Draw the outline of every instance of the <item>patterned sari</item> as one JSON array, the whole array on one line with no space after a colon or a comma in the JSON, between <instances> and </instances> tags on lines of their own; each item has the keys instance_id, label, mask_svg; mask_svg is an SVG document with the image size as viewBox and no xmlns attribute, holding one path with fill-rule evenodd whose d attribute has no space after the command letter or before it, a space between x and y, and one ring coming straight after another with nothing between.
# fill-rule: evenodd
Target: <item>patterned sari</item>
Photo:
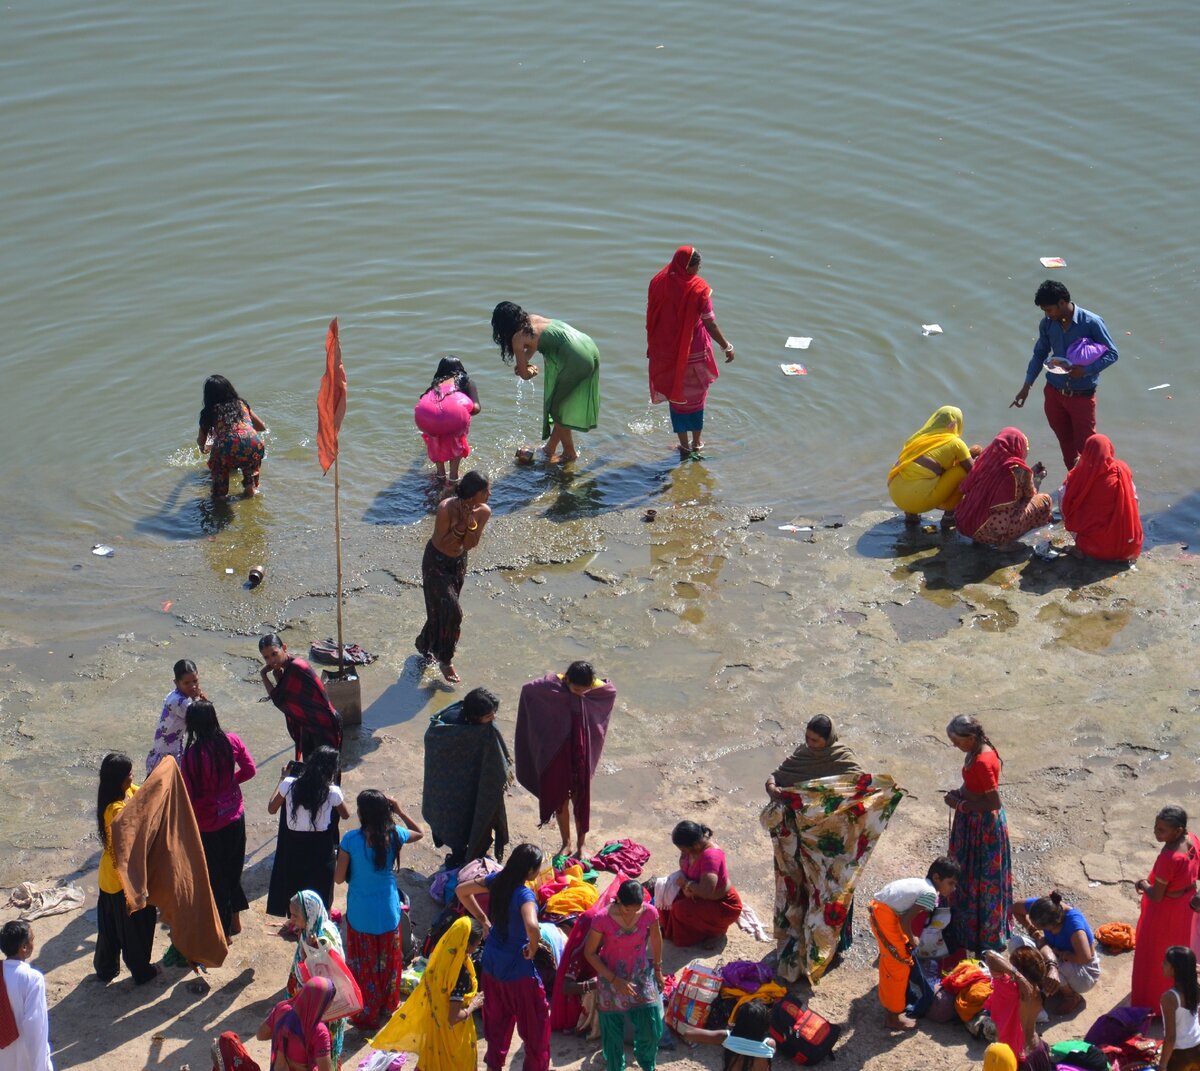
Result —
<instances>
[{"instance_id":1,"label":"patterned sari","mask_svg":"<svg viewBox=\"0 0 1200 1071\"><path fill-rule=\"evenodd\" d=\"M857 881L875 845L905 793L889 775L829 776L781 789L785 800L769 803L759 818L774 845L776 888L774 924L778 950L777 972L790 982L805 974L815 986L836 954Z\"/></svg>"}]
</instances>

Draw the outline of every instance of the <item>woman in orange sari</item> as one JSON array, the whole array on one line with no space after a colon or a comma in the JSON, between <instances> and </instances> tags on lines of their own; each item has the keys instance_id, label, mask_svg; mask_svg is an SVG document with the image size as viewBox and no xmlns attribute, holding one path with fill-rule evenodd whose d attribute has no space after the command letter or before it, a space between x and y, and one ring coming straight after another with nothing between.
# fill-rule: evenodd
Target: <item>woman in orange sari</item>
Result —
<instances>
[{"instance_id":1,"label":"woman in orange sari","mask_svg":"<svg viewBox=\"0 0 1200 1071\"><path fill-rule=\"evenodd\" d=\"M955 512L958 532L982 544L1000 547L1016 541L1027 532L1050 522L1052 510L1051 496L1038 491L1046 470L1040 462L1032 468L1025 462L1029 446L1028 438L1017 427L1004 428L982 453L960 485L962 499Z\"/></svg>"},{"instance_id":2,"label":"woman in orange sari","mask_svg":"<svg viewBox=\"0 0 1200 1071\"><path fill-rule=\"evenodd\" d=\"M1063 526L1075 536L1074 550L1078 555L1108 561L1133 561L1139 556L1143 543L1143 533L1131 471L1125 463L1117 459L1111 441L1103 434L1094 434L1087 440L1076 466L1068 473L1062 500Z\"/></svg>"},{"instance_id":3,"label":"woman in orange sari","mask_svg":"<svg viewBox=\"0 0 1200 1071\"><path fill-rule=\"evenodd\" d=\"M669 401L672 427L678 437L680 453L685 456L699 451L704 445L701 439L708 388L720 375L712 348L712 338L723 348L726 364L734 360L735 351L716 323L711 301L711 290L699 273L701 254L693 246L680 246L670 263L654 276L649 285L646 322L651 402Z\"/></svg>"}]
</instances>

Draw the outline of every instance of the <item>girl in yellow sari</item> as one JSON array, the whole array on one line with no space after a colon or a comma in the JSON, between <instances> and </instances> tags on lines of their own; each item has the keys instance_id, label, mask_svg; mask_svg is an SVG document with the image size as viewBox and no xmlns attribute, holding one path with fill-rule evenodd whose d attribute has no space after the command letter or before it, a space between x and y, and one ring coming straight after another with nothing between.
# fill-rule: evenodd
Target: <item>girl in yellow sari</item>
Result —
<instances>
[{"instance_id":1,"label":"girl in yellow sari","mask_svg":"<svg viewBox=\"0 0 1200 1071\"><path fill-rule=\"evenodd\" d=\"M954 510L961 498L958 488L979 452L979 447L968 447L962 439L963 417L961 410L951 406L944 406L935 411L923 427L907 440L888 477L888 491L894 503L905 512L905 525L916 526L922 512L937 509L945 510L942 522L944 528L954 524Z\"/></svg>"},{"instance_id":2,"label":"girl in yellow sari","mask_svg":"<svg viewBox=\"0 0 1200 1071\"><path fill-rule=\"evenodd\" d=\"M370 1042L376 1050L416 1053L419 1071L473 1071L476 1067L476 1034L473 1013L482 1003L471 954L483 940L483 925L467 915L454 922L438 942L416 989L395 1012L387 1024Z\"/></svg>"}]
</instances>

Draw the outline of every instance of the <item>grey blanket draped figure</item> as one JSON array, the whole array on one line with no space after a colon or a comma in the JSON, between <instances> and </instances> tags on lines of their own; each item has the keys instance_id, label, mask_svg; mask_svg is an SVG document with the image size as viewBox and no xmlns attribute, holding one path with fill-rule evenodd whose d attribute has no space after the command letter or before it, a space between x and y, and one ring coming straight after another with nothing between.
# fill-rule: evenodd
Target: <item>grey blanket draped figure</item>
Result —
<instances>
[{"instance_id":1,"label":"grey blanket draped figure","mask_svg":"<svg viewBox=\"0 0 1200 1071\"><path fill-rule=\"evenodd\" d=\"M450 865L457 866L483 856L492 848L497 859L502 861L509 834L504 792L512 777L512 762L502 735L493 724L468 724L462 720L462 705L461 701L432 716L424 737L424 781L422 799L422 814L429 823L435 846L447 846L451 853Z\"/></svg>"}]
</instances>

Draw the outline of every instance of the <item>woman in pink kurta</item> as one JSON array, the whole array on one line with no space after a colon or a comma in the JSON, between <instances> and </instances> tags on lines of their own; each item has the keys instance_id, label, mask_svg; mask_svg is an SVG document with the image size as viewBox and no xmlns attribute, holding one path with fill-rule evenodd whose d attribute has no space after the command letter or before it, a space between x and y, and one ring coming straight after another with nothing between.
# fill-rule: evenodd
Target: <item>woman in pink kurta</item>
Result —
<instances>
[{"instance_id":1,"label":"woman in pink kurta","mask_svg":"<svg viewBox=\"0 0 1200 1071\"><path fill-rule=\"evenodd\" d=\"M1167 805L1157 814L1154 825L1154 836L1163 846L1147 879L1138 880L1135 887L1142 896L1141 910L1137 927L1131 986L1131 1006L1153 1008L1157 1016L1162 995L1171 986L1162 966L1167 949L1174 945L1191 945L1194 913L1191 906L1200 872L1200 840L1187 830L1187 814L1181 807Z\"/></svg>"}]
</instances>

